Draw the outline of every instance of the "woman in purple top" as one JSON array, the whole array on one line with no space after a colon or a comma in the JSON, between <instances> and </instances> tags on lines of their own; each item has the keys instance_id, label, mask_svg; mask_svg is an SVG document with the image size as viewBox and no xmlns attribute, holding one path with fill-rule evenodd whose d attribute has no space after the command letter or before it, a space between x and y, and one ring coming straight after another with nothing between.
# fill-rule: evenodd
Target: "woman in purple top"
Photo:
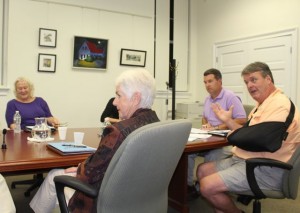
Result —
<instances>
[{"instance_id":1,"label":"woman in purple top","mask_svg":"<svg viewBox=\"0 0 300 213\"><path fill-rule=\"evenodd\" d=\"M7 125L10 129L14 129L15 125L13 119L15 111L19 111L22 119L21 124L21 129L25 129L26 126L31 126L35 125L35 118L39 117L43 117L47 118L47 123L54 126L58 126L59 122L57 118L53 117L46 101L40 97L34 97L33 95L34 87L32 83L28 80L22 77L16 80L14 85L16 90L14 91L16 99L11 100L7 103L6 114L6 119Z\"/></svg>"}]
</instances>

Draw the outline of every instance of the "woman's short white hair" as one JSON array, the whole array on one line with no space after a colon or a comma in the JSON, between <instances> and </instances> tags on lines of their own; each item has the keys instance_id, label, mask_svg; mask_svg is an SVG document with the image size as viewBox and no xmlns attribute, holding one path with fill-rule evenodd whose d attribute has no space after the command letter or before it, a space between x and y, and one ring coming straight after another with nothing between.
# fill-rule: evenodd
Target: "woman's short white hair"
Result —
<instances>
[{"instance_id":1,"label":"woman's short white hair","mask_svg":"<svg viewBox=\"0 0 300 213\"><path fill-rule=\"evenodd\" d=\"M120 87L127 97L128 98L130 98L137 92L141 94L141 102L139 107L142 108L150 108L152 107L155 96L156 91L155 80L151 74L146 69L142 68L134 68L136 69L131 69L123 72L116 80L116 84L115 82L116 87Z\"/></svg>"}]
</instances>

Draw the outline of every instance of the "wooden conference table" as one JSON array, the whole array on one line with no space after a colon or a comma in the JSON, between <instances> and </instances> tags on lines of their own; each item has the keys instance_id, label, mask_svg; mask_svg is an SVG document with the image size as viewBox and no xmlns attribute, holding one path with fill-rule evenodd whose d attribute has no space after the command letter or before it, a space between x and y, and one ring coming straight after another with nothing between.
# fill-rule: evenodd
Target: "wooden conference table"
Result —
<instances>
[{"instance_id":1,"label":"wooden conference table","mask_svg":"<svg viewBox=\"0 0 300 213\"><path fill-rule=\"evenodd\" d=\"M188 198L188 194L187 190L188 186L187 184L188 168L188 155L196 152L213 149L222 147L228 145L226 138L217 136L212 136L206 139L200 139L192 142L188 142L183 153L171 180L168 193L169 199L169 206L177 210L182 213L189 213Z\"/></svg>"},{"instance_id":2,"label":"wooden conference table","mask_svg":"<svg viewBox=\"0 0 300 213\"><path fill-rule=\"evenodd\" d=\"M0 173L5 175L9 175L40 172L44 171L48 171L54 168L61 168L73 166L76 166L87 158L91 154L85 154L67 155L63 156L56 153L52 151L46 147L47 142L40 143L27 141L27 137L31 137L31 134L27 132L23 132L23 130L21 134L14 134L12 130L8 130L6 135L6 139L7 149L1 149L0 154ZM69 128L67 131L66 141L74 141L73 136L73 132L85 132L83 143L89 146L97 148L100 139L98 135L100 128ZM52 135L55 141L59 141L58 133L56 130Z\"/></svg>"},{"instance_id":3,"label":"wooden conference table","mask_svg":"<svg viewBox=\"0 0 300 213\"><path fill-rule=\"evenodd\" d=\"M54 168L63 168L72 166L76 166L87 158L90 154L65 155L63 156L56 153L46 147L46 142L43 143L31 142L26 139L32 135L27 132L23 132L20 134L14 134L12 130L8 130L6 136L7 149L1 149L0 154L0 173L4 175L13 175L48 171ZM212 137L195 141L186 145L184 152L178 164L169 186L169 205L180 212L187 213L189 210L187 199L187 180L188 158L188 154L204 150L213 149L227 145L226 139L222 137L212 136ZM67 133L66 141L73 141L73 132L85 132L83 143L89 146L97 148L100 138L98 134L100 132L100 128L68 128ZM52 135L55 141L59 141L57 130Z\"/></svg>"}]
</instances>

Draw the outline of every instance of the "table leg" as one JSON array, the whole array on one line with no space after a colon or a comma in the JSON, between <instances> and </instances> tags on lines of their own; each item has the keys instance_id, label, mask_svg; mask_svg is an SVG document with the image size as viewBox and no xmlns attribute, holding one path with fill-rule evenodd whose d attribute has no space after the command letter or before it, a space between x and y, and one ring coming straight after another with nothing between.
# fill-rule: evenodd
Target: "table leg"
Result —
<instances>
[{"instance_id":1,"label":"table leg","mask_svg":"<svg viewBox=\"0 0 300 213\"><path fill-rule=\"evenodd\" d=\"M182 213L188 213L189 211L189 207L187 201L188 192L187 191L187 183L188 163L188 154L184 152L179 161L177 166L170 183L169 185L168 196L168 202L169 206L177 210Z\"/></svg>"}]
</instances>

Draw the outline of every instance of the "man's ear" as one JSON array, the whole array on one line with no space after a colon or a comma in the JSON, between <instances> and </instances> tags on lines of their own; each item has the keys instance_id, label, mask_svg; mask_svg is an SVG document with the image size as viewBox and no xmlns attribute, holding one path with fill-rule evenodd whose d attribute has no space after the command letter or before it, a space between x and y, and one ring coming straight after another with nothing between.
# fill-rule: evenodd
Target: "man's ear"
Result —
<instances>
[{"instance_id":1,"label":"man's ear","mask_svg":"<svg viewBox=\"0 0 300 213\"><path fill-rule=\"evenodd\" d=\"M272 79L271 78L268 74L266 77L266 79L271 83L272 83Z\"/></svg>"}]
</instances>

